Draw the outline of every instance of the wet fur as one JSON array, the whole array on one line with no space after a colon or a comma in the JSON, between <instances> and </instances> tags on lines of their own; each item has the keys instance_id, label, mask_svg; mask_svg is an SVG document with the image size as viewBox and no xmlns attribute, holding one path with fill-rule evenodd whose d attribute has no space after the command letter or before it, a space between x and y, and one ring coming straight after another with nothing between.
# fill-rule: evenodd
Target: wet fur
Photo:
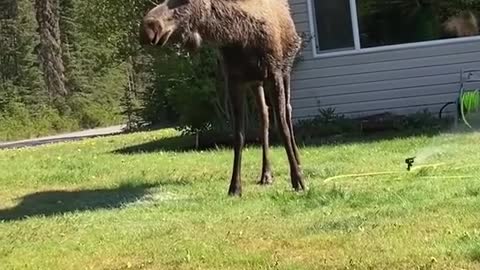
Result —
<instances>
[{"instance_id":1,"label":"wet fur","mask_svg":"<svg viewBox=\"0 0 480 270\"><path fill-rule=\"evenodd\" d=\"M293 20L291 19L289 7L286 1L267 0L194 0L188 4L175 10L173 17L180 22L179 28L180 40L175 40L191 47L200 46L203 41L209 42L216 47L229 46L235 45L242 48L254 48L263 52L268 56L265 61L274 66L290 66L300 47L301 39L295 30Z\"/></svg>"}]
</instances>

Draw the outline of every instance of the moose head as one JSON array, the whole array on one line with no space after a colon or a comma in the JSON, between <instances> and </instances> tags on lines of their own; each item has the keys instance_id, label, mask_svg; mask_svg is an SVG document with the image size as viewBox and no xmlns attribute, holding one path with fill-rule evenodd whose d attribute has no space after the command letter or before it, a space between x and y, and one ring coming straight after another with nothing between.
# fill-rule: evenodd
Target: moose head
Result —
<instances>
[{"instance_id":1,"label":"moose head","mask_svg":"<svg viewBox=\"0 0 480 270\"><path fill-rule=\"evenodd\" d=\"M163 0L165 1L157 5L146 14L143 19L140 30L140 42L143 44L157 45L162 47L169 43L182 43L188 47L199 48L201 43L201 38L198 32L194 30L196 27L193 26L191 21L192 7L191 0Z\"/></svg>"}]
</instances>

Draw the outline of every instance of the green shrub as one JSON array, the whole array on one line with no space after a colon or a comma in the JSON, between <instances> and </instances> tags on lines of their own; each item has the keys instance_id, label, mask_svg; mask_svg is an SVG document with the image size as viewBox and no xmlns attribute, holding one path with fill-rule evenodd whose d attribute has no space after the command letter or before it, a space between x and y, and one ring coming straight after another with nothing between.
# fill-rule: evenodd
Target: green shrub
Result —
<instances>
[{"instance_id":1,"label":"green shrub","mask_svg":"<svg viewBox=\"0 0 480 270\"><path fill-rule=\"evenodd\" d=\"M343 115L335 112L335 109L331 108L325 109L320 109L318 115L310 119L300 120L295 126L295 131L298 137L304 139L308 139L318 137L322 137L331 135L335 135L347 133L351 134L360 132L360 122L347 118Z\"/></svg>"},{"instance_id":2,"label":"green shrub","mask_svg":"<svg viewBox=\"0 0 480 270\"><path fill-rule=\"evenodd\" d=\"M447 128L451 123L451 119L439 119L427 110L420 111L409 115L397 115L390 113L384 113L361 118L346 118L344 115L336 113L334 108L320 109L318 115L312 119L302 120L297 123L295 129L297 137L303 140L336 135L358 135L371 133L386 132L390 131L406 133L413 132L435 132Z\"/></svg>"},{"instance_id":3,"label":"green shrub","mask_svg":"<svg viewBox=\"0 0 480 270\"><path fill-rule=\"evenodd\" d=\"M174 123L183 134L190 135L208 131L222 132L231 130L229 108L229 103L225 103L225 95L223 77L217 65L217 58L212 48L206 47L194 54L188 55L181 51L167 50L151 52L152 60L150 68L155 71L153 77L147 78L148 83L142 98L143 105L139 113L141 118L144 122L152 124L169 123ZM249 95L246 111L247 126L254 125L258 123L252 96Z\"/></svg>"},{"instance_id":4,"label":"green shrub","mask_svg":"<svg viewBox=\"0 0 480 270\"><path fill-rule=\"evenodd\" d=\"M30 112L25 104L17 102L12 102L5 106L0 117L0 141L7 141L17 139L24 139L53 134L58 132L74 130L79 128L77 123L74 119L67 117L61 117L57 110L46 106L41 107L34 112Z\"/></svg>"}]
</instances>

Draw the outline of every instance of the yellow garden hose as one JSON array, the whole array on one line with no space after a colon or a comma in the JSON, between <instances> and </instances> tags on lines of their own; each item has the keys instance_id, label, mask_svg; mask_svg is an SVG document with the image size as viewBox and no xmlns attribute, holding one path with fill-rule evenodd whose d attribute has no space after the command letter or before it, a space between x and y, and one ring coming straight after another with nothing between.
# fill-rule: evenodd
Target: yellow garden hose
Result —
<instances>
[{"instance_id":1,"label":"yellow garden hose","mask_svg":"<svg viewBox=\"0 0 480 270\"><path fill-rule=\"evenodd\" d=\"M326 183L335 180L343 178L360 177L376 176L381 175L401 174L405 174L405 172L401 171L383 171L379 172L371 172L363 173L351 174L339 175L327 178L322 182ZM450 163L446 163L442 162L444 163L439 163L423 165L420 165L413 168L412 171L424 168L432 167L436 167L449 164ZM418 176L420 177L424 177L445 178L471 178L474 176L443 176L445 177L439 176ZM468 167L466 166L461 166L464 167Z\"/></svg>"},{"instance_id":2,"label":"yellow garden hose","mask_svg":"<svg viewBox=\"0 0 480 270\"><path fill-rule=\"evenodd\" d=\"M387 171L383 172L377 172L365 173L351 174L339 175L332 177L330 177L324 180L324 183L334 180L342 178L358 177L367 176L376 176L381 175L396 174L400 172L398 171Z\"/></svg>"}]
</instances>

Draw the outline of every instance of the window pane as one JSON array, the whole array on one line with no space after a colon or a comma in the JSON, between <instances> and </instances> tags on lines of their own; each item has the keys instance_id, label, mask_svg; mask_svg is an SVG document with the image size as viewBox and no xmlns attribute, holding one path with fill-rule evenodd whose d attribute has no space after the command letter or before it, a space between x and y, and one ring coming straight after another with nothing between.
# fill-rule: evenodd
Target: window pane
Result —
<instances>
[{"instance_id":1,"label":"window pane","mask_svg":"<svg viewBox=\"0 0 480 270\"><path fill-rule=\"evenodd\" d=\"M448 0L357 0L357 8L361 48L417 42L478 35L478 26L476 16L480 10L480 1Z\"/></svg>"},{"instance_id":2,"label":"window pane","mask_svg":"<svg viewBox=\"0 0 480 270\"><path fill-rule=\"evenodd\" d=\"M354 48L349 0L315 0L314 4L316 23L316 30L318 36L317 40L318 48L321 51L349 48Z\"/></svg>"}]
</instances>

